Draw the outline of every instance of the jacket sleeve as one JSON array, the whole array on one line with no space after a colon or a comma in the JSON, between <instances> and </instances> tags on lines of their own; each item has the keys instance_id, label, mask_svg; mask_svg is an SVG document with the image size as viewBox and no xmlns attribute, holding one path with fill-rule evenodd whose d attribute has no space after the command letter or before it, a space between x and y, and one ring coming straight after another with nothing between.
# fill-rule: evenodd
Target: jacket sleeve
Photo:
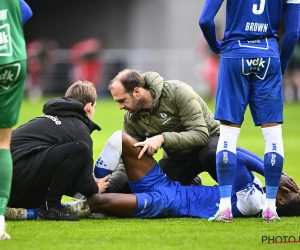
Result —
<instances>
[{"instance_id":1,"label":"jacket sleeve","mask_svg":"<svg viewBox=\"0 0 300 250\"><path fill-rule=\"evenodd\" d=\"M221 45L220 41L217 39L216 34L216 29L214 19L221 6L223 2L223 0L206 0L199 20L199 24L205 38L210 48L215 54L219 54Z\"/></svg>"},{"instance_id":2,"label":"jacket sleeve","mask_svg":"<svg viewBox=\"0 0 300 250\"><path fill-rule=\"evenodd\" d=\"M163 149L167 150L183 150L196 148L207 145L210 137L206 122L205 120L200 102L197 100L193 90L187 85L177 85L174 93L174 97L173 101L181 121L184 131L180 132L166 132L162 133L164 140Z\"/></svg>"}]
</instances>

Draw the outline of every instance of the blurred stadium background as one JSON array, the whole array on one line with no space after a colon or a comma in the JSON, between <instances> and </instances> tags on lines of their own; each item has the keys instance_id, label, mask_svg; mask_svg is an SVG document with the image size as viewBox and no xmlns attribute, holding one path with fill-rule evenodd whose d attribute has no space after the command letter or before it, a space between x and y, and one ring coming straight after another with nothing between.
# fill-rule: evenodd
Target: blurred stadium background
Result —
<instances>
[{"instance_id":1,"label":"blurred stadium background","mask_svg":"<svg viewBox=\"0 0 300 250\"><path fill-rule=\"evenodd\" d=\"M111 0L107 1L91 0L26 0L33 10L33 16L24 27L28 56L28 75L26 85L26 94L30 97L37 98L44 94L63 93L75 79L84 78L93 82L97 87L99 95L110 95L107 91L107 84L119 71L125 68L133 68L142 72L149 71L157 71L166 79L177 79L188 83L204 98L214 97L216 86L218 67L218 59L210 51L203 37L198 24L199 17L205 0ZM300 45L296 50L290 69L285 75L285 97L288 102L296 100L300 101ZM215 19L218 30L218 35L221 39L224 31L225 1ZM282 26L279 33L283 32Z\"/></svg>"},{"instance_id":2,"label":"blurred stadium background","mask_svg":"<svg viewBox=\"0 0 300 250\"><path fill-rule=\"evenodd\" d=\"M95 39L99 42L98 46L86 43L81 49L81 57L87 60L95 59L96 55L99 63L98 67L99 76L96 83L100 94L107 94L106 88L109 81L117 72L125 68L132 68L142 71L157 71L166 79L178 79L188 83L204 96L210 95L210 89L200 75L202 64L207 49L197 22L205 0L190 0L186 1L178 0L112 0L106 1L84 0L26 0L33 10L33 17L24 25L25 36L28 48L29 64L29 75L27 79L27 89L39 86L44 94L51 93L64 92L71 83L73 71L76 63L70 54L76 43L90 38ZM33 95L39 91L32 91Z\"/></svg>"}]
</instances>

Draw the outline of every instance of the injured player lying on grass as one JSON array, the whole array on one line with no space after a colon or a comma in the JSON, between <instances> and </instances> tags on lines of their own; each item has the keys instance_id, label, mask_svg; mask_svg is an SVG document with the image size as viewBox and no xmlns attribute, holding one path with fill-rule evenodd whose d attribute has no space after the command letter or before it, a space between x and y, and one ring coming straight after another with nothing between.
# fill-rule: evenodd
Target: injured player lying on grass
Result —
<instances>
[{"instance_id":1,"label":"injured player lying on grass","mask_svg":"<svg viewBox=\"0 0 300 250\"><path fill-rule=\"evenodd\" d=\"M133 146L137 141L122 131L116 131L109 139L100 155L101 159L108 170L112 170L116 169L121 158L125 166L129 184L133 192L132 194L107 193L93 195L86 200L80 200L64 204L65 208L72 214L83 218L87 218L93 213L101 213L108 216L138 218L170 218L187 217L208 218L214 215L218 209L218 203L220 198L218 185L210 186L196 186L192 185L188 186L183 186L179 183L170 180L163 171L153 157L145 154L139 160L138 158L141 148ZM263 162L259 157L248 151L243 149L238 149L237 152L238 161L232 193L232 212L234 217L259 217L264 203L265 194L260 181L252 172L256 172L263 175ZM277 210L279 215L284 216L295 216L299 215L299 209L300 199L299 188L292 178L286 175L282 175L280 186L277 196Z\"/></svg>"}]
</instances>

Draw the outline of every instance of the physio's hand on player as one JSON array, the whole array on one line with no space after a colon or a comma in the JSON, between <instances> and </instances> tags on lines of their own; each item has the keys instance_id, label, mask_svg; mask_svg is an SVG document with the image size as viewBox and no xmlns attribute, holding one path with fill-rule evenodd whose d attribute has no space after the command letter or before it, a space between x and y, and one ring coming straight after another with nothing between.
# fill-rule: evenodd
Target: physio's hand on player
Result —
<instances>
[{"instance_id":1,"label":"physio's hand on player","mask_svg":"<svg viewBox=\"0 0 300 250\"><path fill-rule=\"evenodd\" d=\"M94 173L93 173L94 179L98 186L98 191L99 193L103 193L106 189L108 187L109 183L107 180L111 177L111 174L108 175L102 178L96 178L94 175Z\"/></svg>"},{"instance_id":2,"label":"physio's hand on player","mask_svg":"<svg viewBox=\"0 0 300 250\"><path fill-rule=\"evenodd\" d=\"M290 191L298 193L299 192L299 188L295 181L294 182L293 178L286 174L285 174L283 175L282 175L280 180L279 189L281 189L283 191L288 192L292 192Z\"/></svg>"},{"instance_id":3,"label":"physio's hand on player","mask_svg":"<svg viewBox=\"0 0 300 250\"><path fill-rule=\"evenodd\" d=\"M164 143L164 139L162 135L159 135L148 138L145 141L136 143L134 145L135 147L139 147L139 146L143 147L139 155L138 154L138 159L141 159L144 153L147 151L148 155L153 155L158 152L157 151L162 145Z\"/></svg>"}]
</instances>

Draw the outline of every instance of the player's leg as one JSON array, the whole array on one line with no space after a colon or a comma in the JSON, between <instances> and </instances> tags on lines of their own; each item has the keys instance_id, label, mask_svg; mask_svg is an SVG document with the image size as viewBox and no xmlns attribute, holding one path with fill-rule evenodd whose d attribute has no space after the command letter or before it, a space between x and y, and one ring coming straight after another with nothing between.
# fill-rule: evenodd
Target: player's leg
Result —
<instances>
[{"instance_id":1,"label":"player's leg","mask_svg":"<svg viewBox=\"0 0 300 250\"><path fill-rule=\"evenodd\" d=\"M5 231L5 218L6 206L7 206L10 195L11 184L12 174L12 165L13 167L11 155L9 148L11 135L11 131L10 127L5 129L0 129L0 174L1 178L0 183L0 240L10 239L10 237Z\"/></svg>"},{"instance_id":2,"label":"player's leg","mask_svg":"<svg viewBox=\"0 0 300 250\"><path fill-rule=\"evenodd\" d=\"M119 149L120 153L115 152L119 150L112 150L112 144L118 144L122 145L121 141L123 137L123 144L128 144L128 136L126 140L124 135L122 135L121 131L119 131L109 139L105 147L99 157L94 171L97 178L102 177L106 174L111 172L115 167L116 163L110 164L110 170L108 170L108 167L105 168L103 159L106 158L105 161L112 163L109 158L114 155L114 159L120 159L119 154L123 153L121 148ZM116 171L112 172L112 176L108 179L109 185L105 192L110 193L133 193L128 184L128 179L124 165L125 164L119 164ZM127 158L130 162L131 153L126 151L129 149L133 150L135 152L140 152L141 148L135 148L131 145L136 141L132 139L134 138L130 138L129 146L122 146L126 152L122 156L127 162ZM136 161L137 164L144 164L145 160L142 161L137 159L137 158L134 154L132 160ZM140 177L140 171L146 170L143 168L134 168L139 171L134 175L138 175L137 178L138 180ZM130 176L134 169L133 167L126 171L129 171ZM152 157L144 156L152 161ZM141 173L144 175L144 172Z\"/></svg>"},{"instance_id":3,"label":"player's leg","mask_svg":"<svg viewBox=\"0 0 300 250\"><path fill-rule=\"evenodd\" d=\"M130 136L123 132L117 130L109 140L105 147L99 157L103 160L112 171L114 166L115 168L118 163L108 165L109 161L113 154L119 160L119 156L116 155L121 153L122 160L125 166L126 171L128 178L129 182L134 182L139 180L143 178L154 166L156 162L153 158L148 156L149 155L144 154L141 159L138 159L139 152L141 151L141 147L137 148L133 146L137 141ZM134 211L137 206L137 197L133 194L110 194L96 194L88 198L88 204L90 208L91 212L103 213L120 217L128 217ZM120 135L122 140L121 144L122 148L119 150L120 146L115 144L121 143L119 139L114 139L115 136L119 137Z\"/></svg>"},{"instance_id":4,"label":"player's leg","mask_svg":"<svg viewBox=\"0 0 300 250\"><path fill-rule=\"evenodd\" d=\"M143 155L141 159L137 159L142 147L135 148L134 145L137 141L127 134L121 131L116 131L109 139L100 155L102 162L101 166L103 167L103 162L112 170L117 167L118 163L109 164L109 161L113 156L118 159L121 157L125 167L129 182L137 182L143 178L152 170L156 163L154 159L146 154ZM96 194L88 198L88 202L91 212L98 212L121 217L127 217L131 215L137 207L138 203L136 195L132 194L110 194ZM121 139L121 149L120 146L120 137ZM99 159L98 163L100 163Z\"/></svg>"},{"instance_id":5,"label":"player's leg","mask_svg":"<svg viewBox=\"0 0 300 250\"><path fill-rule=\"evenodd\" d=\"M8 71L13 77L4 78L0 80L0 153L0 240L10 239L9 235L5 233L5 221L4 216L7 204L10 197L12 174L12 162L10 150L11 128L17 124L18 119L24 92L24 82L26 74L26 60L1 67L0 75L5 75Z\"/></svg>"},{"instance_id":6,"label":"player's leg","mask_svg":"<svg viewBox=\"0 0 300 250\"><path fill-rule=\"evenodd\" d=\"M119 164L121 159L122 149L122 132L123 131L119 130L115 132L114 132L106 142L106 143L97 160L95 165L94 170L95 177L100 178L102 178L115 171Z\"/></svg>"},{"instance_id":7,"label":"player's leg","mask_svg":"<svg viewBox=\"0 0 300 250\"><path fill-rule=\"evenodd\" d=\"M96 194L88 198L88 204L91 212L94 213L103 213L107 215L115 216L120 217L127 217L131 215L136 208L137 206L137 197L133 194L126 194L108 193L105 193L101 194Z\"/></svg>"},{"instance_id":8,"label":"player's leg","mask_svg":"<svg viewBox=\"0 0 300 250\"><path fill-rule=\"evenodd\" d=\"M237 142L240 132L240 126L244 119L244 114L248 101L249 86L247 82L247 76L243 76L242 59L234 58L225 58L221 57L220 63L219 80L216 101L216 106L215 119L216 119L221 121L220 132L216 155L216 160L217 174L220 192L220 205L219 210L214 217L210 217L209 221L231 221L231 195L233 182L237 163L236 148Z\"/></svg>"},{"instance_id":9,"label":"player's leg","mask_svg":"<svg viewBox=\"0 0 300 250\"><path fill-rule=\"evenodd\" d=\"M114 132L112 136L108 139L97 161L94 171L96 178L102 178L108 174L116 170L121 158L125 167L128 179L131 183L142 178L153 168L156 163L154 159L146 154L145 153L139 161L138 155L141 150L141 147L134 147L134 145L137 141L133 138L120 130L115 132Z\"/></svg>"},{"instance_id":10,"label":"player's leg","mask_svg":"<svg viewBox=\"0 0 300 250\"><path fill-rule=\"evenodd\" d=\"M282 133L282 129L280 123L273 126L263 127L271 124L263 124L262 127L262 131L264 138L265 142L264 165L265 178L266 190L266 198L263 210L263 220L267 222L280 220L277 215L276 208L276 197L279 185L283 167L284 157L284 151Z\"/></svg>"},{"instance_id":11,"label":"player's leg","mask_svg":"<svg viewBox=\"0 0 300 250\"><path fill-rule=\"evenodd\" d=\"M275 221L279 220L276 211L276 196L283 168L284 154L282 132L281 124L283 121L283 101L282 78L280 67L280 58L264 58L264 61L269 63L268 71L263 79L257 79L253 85L253 96L250 100L250 109L256 126L261 125L265 143L264 162L264 167L266 187L266 199L263 210L263 220L268 222L271 221ZM262 93L267 93L267 95L262 95Z\"/></svg>"},{"instance_id":12,"label":"player's leg","mask_svg":"<svg viewBox=\"0 0 300 250\"><path fill-rule=\"evenodd\" d=\"M140 160L139 158L138 160L138 156L142 148L143 147L135 147L133 146L137 141L133 138L127 134L123 132L122 135L122 160L125 166L126 171L128 179L128 181L133 182L137 181L141 179L148 173L152 170L156 163L156 162L153 157L145 153Z\"/></svg>"}]
</instances>

